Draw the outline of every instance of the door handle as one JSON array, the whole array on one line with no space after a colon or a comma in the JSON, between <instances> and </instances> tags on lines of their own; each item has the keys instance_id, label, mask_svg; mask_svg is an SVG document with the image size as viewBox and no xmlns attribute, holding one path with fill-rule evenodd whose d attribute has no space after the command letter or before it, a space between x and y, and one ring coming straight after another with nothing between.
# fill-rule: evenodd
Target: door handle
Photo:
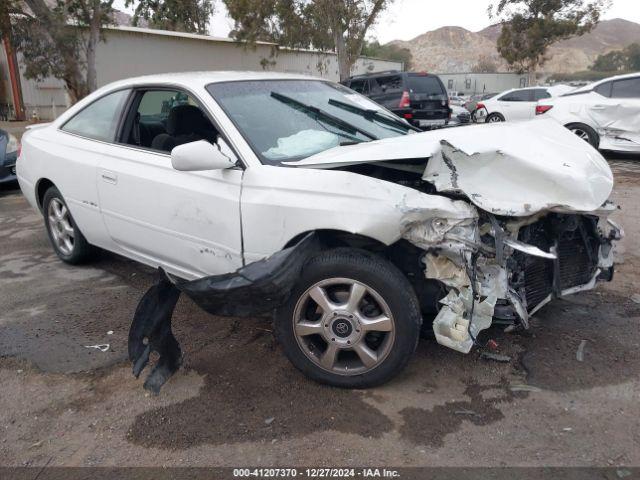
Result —
<instances>
[{"instance_id":1,"label":"door handle","mask_svg":"<svg viewBox=\"0 0 640 480\"><path fill-rule=\"evenodd\" d=\"M100 173L102 178L106 183L117 184L117 175L113 172L104 170Z\"/></svg>"}]
</instances>

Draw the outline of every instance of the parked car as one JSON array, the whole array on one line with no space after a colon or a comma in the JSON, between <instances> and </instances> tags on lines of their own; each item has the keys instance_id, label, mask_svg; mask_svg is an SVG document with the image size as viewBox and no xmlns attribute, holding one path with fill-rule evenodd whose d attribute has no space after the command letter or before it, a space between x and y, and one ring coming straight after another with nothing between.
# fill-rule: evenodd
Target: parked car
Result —
<instances>
[{"instance_id":1,"label":"parked car","mask_svg":"<svg viewBox=\"0 0 640 480\"><path fill-rule=\"evenodd\" d=\"M450 95L449 100L450 105L461 106L462 106L468 101L466 97L458 96L451 96Z\"/></svg>"},{"instance_id":2,"label":"parked car","mask_svg":"<svg viewBox=\"0 0 640 480\"><path fill-rule=\"evenodd\" d=\"M471 115L469 111L465 108L460 106L454 105L450 105L451 111L452 109L451 117L448 123L448 126L458 126L467 124L471 123Z\"/></svg>"},{"instance_id":3,"label":"parked car","mask_svg":"<svg viewBox=\"0 0 640 480\"><path fill-rule=\"evenodd\" d=\"M536 109L536 114L554 118L574 133L596 148L615 151L640 153L640 72L605 79L561 96L540 101Z\"/></svg>"},{"instance_id":4,"label":"parked car","mask_svg":"<svg viewBox=\"0 0 640 480\"><path fill-rule=\"evenodd\" d=\"M476 121L482 123L492 123L496 122L528 120L535 117L537 101L542 99L549 98L571 91L572 87L561 85L547 87L532 87L517 89L512 89L478 103L476 106L475 115Z\"/></svg>"},{"instance_id":5,"label":"parked car","mask_svg":"<svg viewBox=\"0 0 640 480\"><path fill-rule=\"evenodd\" d=\"M386 108L415 126L424 129L438 128L446 125L450 114L448 97L443 82L434 74L390 71L357 76L345 81L344 84L353 90L370 98L375 102Z\"/></svg>"},{"instance_id":6,"label":"parked car","mask_svg":"<svg viewBox=\"0 0 640 480\"><path fill-rule=\"evenodd\" d=\"M20 148L20 144L15 136L0 128L0 184L16 181L16 161Z\"/></svg>"},{"instance_id":7,"label":"parked car","mask_svg":"<svg viewBox=\"0 0 640 480\"><path fill-rule=\"evenodd\" d=\"M449 98L457 97L462 98L467 98L467 96L464 92L458 91L450 91L448 92Z\"/></svg>"},{"instance_id":8,"label":"parked car","mask_svg":"<svg viewBox=\"0 0 640 480\"><path fill-rule=\"evenodd\" d=\"M97 246L163 270L182 280L217 279L201 283L243 287L243 305L229 305L225 312L241 310L247 315L275 312L275 333L291 363L314 380L345 387L367 387L388 381L406 365L416 348L423 319L441 344L467 354L496 317L527 329L530 317L551 299L593 288L597 281L611 279L613 269L612 242L621 237L620 229L606 219L616 208L608 199L613 187L613 175L606 161L588 145L552 120L416 133L407 123L344 86L326 80L278 73L201 72L149 76L115 82L84 98L52 123L33 127L24 134L17 172L22 192L33 207L41 212L52 247L61 260L74 265L91 259ZM261 278L268 277L274 264L283 269L282 254L305 244L311 232L318 238L319 248L294 275L294 283L278 306L271 303L274 290L255 287L245 269L258 264ZM434 77L407 76L410 85L439 84ZM160 289L144 301L163 302ZM279 275L271 281L275 290L282 280Z\"/></svg>"}]
</instances>

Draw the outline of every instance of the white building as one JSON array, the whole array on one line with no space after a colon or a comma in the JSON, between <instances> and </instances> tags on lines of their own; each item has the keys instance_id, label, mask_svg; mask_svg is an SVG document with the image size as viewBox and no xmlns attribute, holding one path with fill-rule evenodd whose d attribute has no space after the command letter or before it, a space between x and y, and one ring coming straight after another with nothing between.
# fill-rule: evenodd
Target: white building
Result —
<instances>
[{"instance_id":1,"label":"white building","mask_svg":"<svg viewBox=\"0 0 640 480\"><path fill-rule=\"evenodd\" d=\"M485 73L472 73L442 73L436 74L440 77L448 91L453 92L461 92L466 95L470 95L486 93L498 93L515 88L523 88L529 86L529 78L528 74L521 74L509 72Z\"/></svg>"},{"instance_id":2,"label":"white building","mask_svg":"<svg viewBox=\"0 0 640 480\"><path fill-rule=\"evenodd\" d=\"M335 54L309 50L297 50L282 48L272 43L260 42L254 47L248 47L244 44L227 38L143 28L121 26L106 28L104 32L106 41L98 45L96 62L98 86L102 86L116 80L141 75L181 71L226 70L266 70L313 75L335 80L339 79L337 58ZM21 65L18 81L27 119L36 116L43 120L54 118L68 107L68 101L63 82L53 78L38 82L26 79ZM15 86L11 80L6 44L0 53L0 82L4 82L4 99L0 98L0 103L14 104ZM354 67L353 74L395 69L403 70L403 63L361 57Z\"/></svg>"}]
</instances>

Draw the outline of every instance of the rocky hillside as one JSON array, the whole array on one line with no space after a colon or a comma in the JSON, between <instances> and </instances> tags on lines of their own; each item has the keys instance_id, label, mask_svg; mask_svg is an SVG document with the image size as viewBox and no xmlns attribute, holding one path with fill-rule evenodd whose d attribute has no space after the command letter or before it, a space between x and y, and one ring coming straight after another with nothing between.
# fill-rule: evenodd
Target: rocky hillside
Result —
<instances>
[{"instance_id":1,"label":"rocky hillside","mask_svg":"<svg viewBox=\"0 0 640 480\"><path fill-rule=\"evenodd\" d=\"M444 27L423 34L409 41L396 41L390 42L409 49L413 54L414 69L438 72L468 72L482 59L490 60L502 71L506 71L506 65L497 52L495 45L501 29L500 25L494 25L477 32L472 32L460 27ZM587 69L598 55L614 50L623 48L631 43L640 41L640 24L620 19L602 21L593 31L585 35L560 42L550 48L548 55L549 59L542 69L549 73L568 73Z\"/></svg>"}]
</instances>

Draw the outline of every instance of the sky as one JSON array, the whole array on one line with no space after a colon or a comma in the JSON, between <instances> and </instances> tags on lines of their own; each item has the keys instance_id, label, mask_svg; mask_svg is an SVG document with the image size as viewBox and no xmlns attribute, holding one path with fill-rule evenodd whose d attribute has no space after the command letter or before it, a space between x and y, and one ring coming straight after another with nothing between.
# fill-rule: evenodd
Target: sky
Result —
<instances>
[{"instance_id":1,"label":"sky","mask_svg":"<svg viewBox=\"0 0 640 480\"><path fill-rule=\"evenodd\" d=\"M487 11L488 6L496 0L395 0L391 7L382 14L377 24L372 30L369 36L377 38L382 44L396 39L403 40L409 40L425 32L446 26L460 26L472 31L478 31L491 24ZM611 8L604 15L603 19L621 18L640 23L640 0L613 0ZM210 34L219 37L226 37L233 26L233 21L229 18L221 0L216 0L216 13L210 23ZM115 0L115 7L124 10L124 0Z\"/></svg>"}]
</instances>

